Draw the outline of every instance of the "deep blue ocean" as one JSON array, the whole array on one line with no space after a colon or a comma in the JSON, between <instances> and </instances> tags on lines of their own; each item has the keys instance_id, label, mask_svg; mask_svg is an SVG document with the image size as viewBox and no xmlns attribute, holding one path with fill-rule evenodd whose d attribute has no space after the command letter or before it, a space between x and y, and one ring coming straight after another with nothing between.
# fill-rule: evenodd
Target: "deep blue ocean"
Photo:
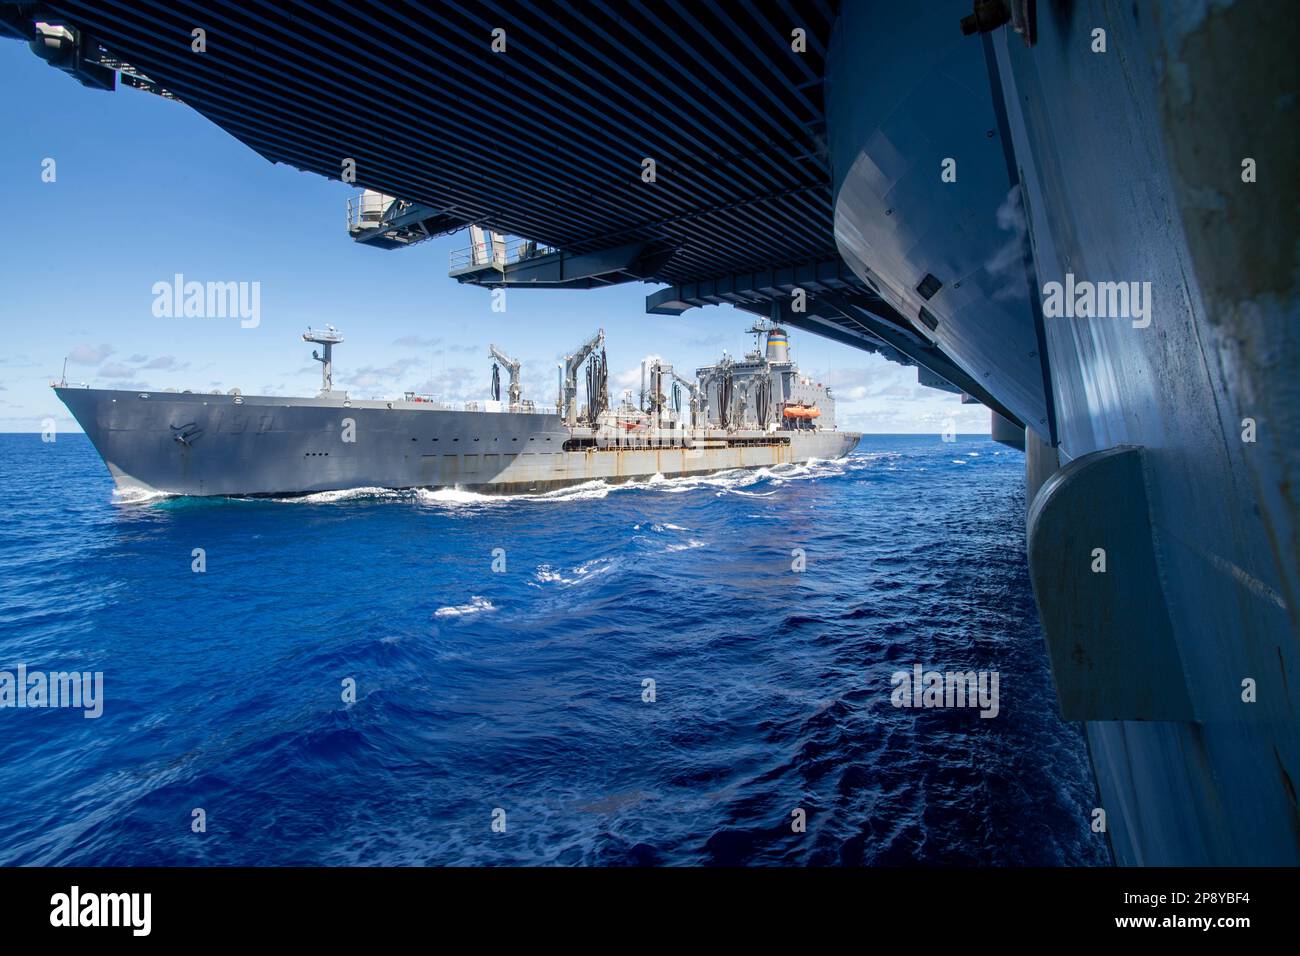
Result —
<instances>
[{"instance_id":1,"label":"deep blue ocean","mask_svg":"<svg viewBox=\"0 0 1300 956\"><path fill-rule=\"evenodd\" d=\"M1082 735L1059 718L1024 561L1024 456L984 439L869 435L847 461L612 488L594 484L534 499L362 491L280 500L120 499L91 444L82 436L0 435L0 670L103 671L103 716L87 720L78 709L0 709L0 864L155 865L226 864L1100 864L1110 855L1088 824L1095 797ZM890 674L918 663L937 670L997 670L1001 712L986 720L974 709L904 709L892 707ZM794 809L806 812L806 833L791 832ZM194 548L206 552L206 572L192 572ZM493 549L504 549L505 573L492 571ZM194 809L203 809L207 832L193 833ZM793 549L803 549L806 570L792 571ZM356 681L356 702L343 700L346 680Z\"/></svg>"}]
</instances>

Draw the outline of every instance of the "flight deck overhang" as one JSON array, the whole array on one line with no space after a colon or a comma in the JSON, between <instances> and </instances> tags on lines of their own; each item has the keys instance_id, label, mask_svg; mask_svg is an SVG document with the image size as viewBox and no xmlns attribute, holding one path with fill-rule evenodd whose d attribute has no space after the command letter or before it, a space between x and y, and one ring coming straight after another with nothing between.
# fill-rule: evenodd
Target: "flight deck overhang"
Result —
<instances>
[{"instance_id":1,"label":"flight deck overhang","mask_svg":"<svg viewBox=\"0 0 1300 956\"><path fill-rule=\"evenodd\" d=\"M512 262L496 259L452 266L454 279L487 286L584 289L629 281L662 283L677 291L651 297L651 311L662 314L716 301L764 315L794 286L813 290L814 310L785 317L790 324L923 368L999 411L1001 407L926 332L923 315L900 316L847 268L836 240L831 136L826 105L829 50L842 3L737 4L713 0L690 4L576 4L559 9L537 0L436 5L295 4L289 13L220 0L142 5L56 0L39 8L95 41L114 63L127 63L266 158L401 200L400 217L352 233L360 242L393 249L467 224L534 244L535 253ZM205 50L191 46L195 27L205 30ZM26 17L36 7L7 5Z\"/></svg>"},{"instance_id":2,"label":"flight deck overhang","mask_svg":"<svg viewBox=\"0 0 1300 956\"><path fill-rule=\"evenodd\" d=\"M644 241L586 253L569 253L562 250L539 248L536 243L516 243L518 251L508 250L498 256L490 246L482 257L476 257L472 248L468 257L460 250L453 253L449 275L461 283L490 286L529 286L570 289L585 289L624 282L649 279L671 254L671 250L656 250Z\"/></svg>"},{"instance_id":3,"label":"flight deck overhang","mask_svg":"<svg viewBox=\"0 0 1300 956\"><path fill-rule=\"evenodd\" d=\"M991 394L990 390L950 359L939 346L845 266L837 257L819 261L718 277L659 290L646 298L646 312L653 314L679 315L694 307L725 304L874 353L898 364L918 367L918 381L930 387L970 395L1015 426L1023 427L1023 422Z\"/></svg>"}]
</instances>

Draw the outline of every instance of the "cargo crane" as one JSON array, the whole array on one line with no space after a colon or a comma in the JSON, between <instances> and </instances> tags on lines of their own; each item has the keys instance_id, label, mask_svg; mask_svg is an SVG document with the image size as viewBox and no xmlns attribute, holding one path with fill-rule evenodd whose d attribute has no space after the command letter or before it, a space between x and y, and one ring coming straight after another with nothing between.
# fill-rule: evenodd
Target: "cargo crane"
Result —
<instances>
[{"instance_id":1,"label":"cargo crane","mask_svg":"<svg viewBox=\"0 0 1300 956\"><path fill-rule=\"evenodd\" d=\"M518 406L521 402L521 362L506 355L494 345L490 344L489 349L489 355L493 360L506 368L509 376L508 395L510 407ZM496 364L494 364L493 373L493 400L500 400L500 382Z\"/></svg>"},{"instance_id":2,"label":"cargo crane","mask_svg":"<svg viewBox=\"0 0 1300 956\"><path fill-rule=\"evenodd\" d=\"M652 414L656 427L663 427L663 410L668 404L668 398L664 380L674 381L687 388L690 394L691 422L692 427L697 427L699 414L702 405L702 392L698 382L687 379L675 371L673 366L656 359L650 364L650 385L646 410Z\"/></svg>"},{"instance_id":3,"label":"cargo crane","mask_svg":"<svg viewBox=\"0 0 1300 956\"><path fill-rule=\"evenodd\" d=\"M577 373L588 357L604 345L604 331L602 327L598 333L573 353L566 356L563 365L563 380L560 404L564 411L567 426L571 428L576 427L577 423L576 399L577 395Z\"/></svg>"},{"instance_id":4,"label":"cargo crane","mask_svg":"<svg viewBox=\"0 0 1300 956\"><path fill-rule=\"evenodd\" d=\"M644 410L650 415L655 428L663 428L663 411L668 401L664 387L664 378L665 374L671 375L671 367L664 364L658 358L651 362L649 367L650 377L650 384L648 392L644 392L643 401Z\"/></svg>"},{"instance_id":5,"label":"cargo crane","mask_svg":"<svg viewBox=\"0 0 1300 956\"><path fill-rule=\"evenodd\" d=\"M668 371L672 379L687 389L690 395L691 424L692 428L700 427L704 406L703 393L698 381L689 380L678 373L669 366Z\"/></svg>"}]
</instances>

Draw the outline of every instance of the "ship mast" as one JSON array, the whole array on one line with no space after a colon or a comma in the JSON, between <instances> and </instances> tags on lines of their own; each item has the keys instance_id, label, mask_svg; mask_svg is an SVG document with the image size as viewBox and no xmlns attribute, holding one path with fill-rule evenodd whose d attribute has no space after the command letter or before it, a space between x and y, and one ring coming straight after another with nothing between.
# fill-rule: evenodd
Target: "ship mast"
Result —
<instances>
[{"instance_id":1,"label":"ship mast","mask_svg":"<svg viewBox=\"0 0 1300 956\"><path fill-rule=\"evenodd\" d=\"M312 358L322 363L322 385L321 394L328 394L332 392L332 346L343 341L343 335L332 325L327 325L325 331L317 331L310 328L301 336L304 341L318 344L323 347L323 355L314 349L312 353Z\"/></svg>"}]
</instances>

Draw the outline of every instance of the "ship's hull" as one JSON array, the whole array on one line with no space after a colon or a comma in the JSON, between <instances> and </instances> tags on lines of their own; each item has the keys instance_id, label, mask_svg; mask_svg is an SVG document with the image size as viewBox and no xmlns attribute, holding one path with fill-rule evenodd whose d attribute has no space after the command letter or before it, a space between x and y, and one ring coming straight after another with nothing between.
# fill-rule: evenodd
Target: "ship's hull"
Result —
<instances>
[{"instance_id":1,"label":"ship's hull","mask_svg":"<svg viewBox=\"0 0 1300 956\"><path fill-rule=\"evenodd\" d=\"M1139 684L1186 699L1181 714L1102 713L1085 725L1117 862L1141 865L1220 863L1293 866L1300 862L1300 821L1295 782L1300 771L1296 514L1297 370L1296 197L1291 175L1258 184L1242 178L1246 156L1263 168L1295 168L1296 28L1290 9L1273 3L1111 5L1095 1L1067 6L1039 4L1039 45L1028 49L1015 35L995 38L996 62L1026 195L1034 257L1041 283L1066 278L1150 282L1146 319L1047 318L1045 328L1058 423L1059 463L1086 477L1089 462L1114 446L1141 448L1142 475L1125 487L1094 481L1089 493L1099 513L1120 498L1144 498L1143 533L1116 538L1122 554L1154 559L1143 592L1158 594L1170 640L1166 665L1141 672L1121 668L1106 678L1120 693ZM1082 594L1035 580L1043 613L1087 619ZM1119 641L1154 641L1129 616L1110 625ZM1108 53L1092 52L1099 26L1105 28ZM1058 485L1038 492L1045 509Z\"/></svg>"},{"instance_id":2,"label":"ship's hull","mask_svg":"<svg viewBox=\"0 0 1300 956\"><path fill-rule=\"evenodd\" d=\"M925 307L947 352L1027 423L1030 563L1063 712L1085 726L1098 786L1097 806L1080 808L1080 824L1110 842L1117 863L1139 865L1284 864L1300 863L1297 603L1300 599L1295 492L1299 429L1295 189L1295 21L1283 5L1244 1L1233 4L1037 4L1036 46L1005 29L985 38L962 38L956 28L971 4L950 0L939 6L845 6L838 27L828 122L837 173L836 232L843 257L910 316ZM1044 315L1045 283L1148 283L1146 313L1103 317ZM923 303L915 291L929 272L944 285ZM1279 172L1269 183L1243 175L1253 165ZM940 180L943 157L955 158L955 181Z\"/></svg>"},{"instance_id":3,"label":"ship's hull","mask_svg":"<svg viewBox=\"0 0 1300 956\"><path fill-rule=\"evenodd\" d=\"M268 397L136 392L60 387L56 391L98 450L119 489L195 496L279 496L362 487L403 488L456 487L488 493L537 493L594 480L617 482L663 476L691 475L842 457L857 444L859 434L829 430L798 430L773 433L690 430L622 435L616 446L590 445L590 429L568 429L557 415L444 409L421 403Z\"/></svg>"}]
</instances>

